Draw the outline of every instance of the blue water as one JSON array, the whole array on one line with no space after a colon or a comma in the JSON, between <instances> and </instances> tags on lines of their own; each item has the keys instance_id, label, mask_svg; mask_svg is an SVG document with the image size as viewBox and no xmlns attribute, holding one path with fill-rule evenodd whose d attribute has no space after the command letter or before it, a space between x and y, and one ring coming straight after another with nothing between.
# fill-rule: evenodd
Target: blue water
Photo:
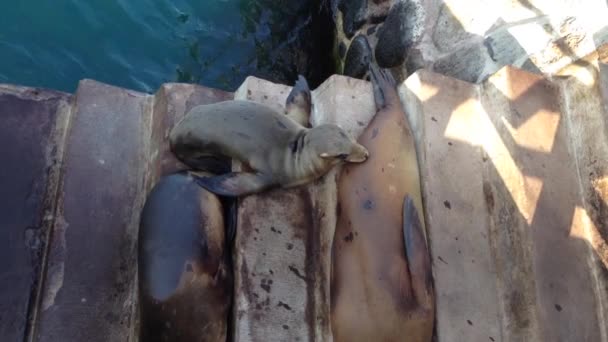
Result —
<instances>
[{"instance_id":1,"label":"blue water","mask_svg":"<svg viewBox=\"0 0 608 342\"><path fill-rule=\"evenodd\" d=\"M190 82L227 90L235 90L249 73L277 81L289 82L298 72L307 73L301 62L308 59L306 47L301 44L302 38L310 34L311 10L310 1L234 0L22 0L0 2L0 82L51 88L71 92L75 90L80 79L87 78L139 91L154 92L161 83L173 81Z\"/></svg>"}]
</instances>

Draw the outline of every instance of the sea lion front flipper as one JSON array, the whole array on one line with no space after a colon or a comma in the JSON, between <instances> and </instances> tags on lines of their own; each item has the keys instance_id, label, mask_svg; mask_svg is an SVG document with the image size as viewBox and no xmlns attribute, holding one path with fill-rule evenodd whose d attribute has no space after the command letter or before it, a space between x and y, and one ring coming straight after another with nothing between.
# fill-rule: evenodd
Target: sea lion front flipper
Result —
<instances>
[{"instance_id":1,"label":"sea lion front flipper","mask_svg":"<svg viewBox=\"0 0 608 342\"><path fill-rule=\"evenodd\" d=\"M403 210L403 228L405 247L410 273L413 292L420 306L424 308L430 308L433 304L433 284L430 257L429 251L425 240L419 215L411 197L406 195L404 199Z\"/></svg>"},{"instance_id":2,"label":"sea lion front flipper","mask_svg":"<svg viewBox=\"0 0 608 342\"><path fill-rule=\"evenodd\" d=\"M291 91L286 100L285 109L285 114L293 120L305 127L311 127L309 122L312 104L311 101L311 93L307 81L302 75L298 75L298 79L295 83Z\"/></svg>"},{"instance_id":3,"label":"sea lion front flipper","mask_svg":"<svg viewBox=\"0 0 608 342\"><path fill-rule=\"evenodd\" d=\"M372 83L374 98L377 110L380 110L398 102L399 98L396 88L396 82L389 70L381 69L374 63L369 64L371 82Z\"/></svg>"},{"instance_id":4,"label":"sea lion front flipper","mask_svg":"<svg viewBox=\"0 0 608 342\"><path fill-rule=\"evenodd\" d=\"M236 234L237 222L237 213L238 205L237 198L229 201L227 210L226 231L226 240L230 245L234 239Z\"/></svg>"},{"instance_id":5,"label":"sea lion front flipper","mask_svg":"<svg viewBox=\"0 0 608 342\"><path fill-rule=\"evenodd\" d=\"M270 178L260 174L244 172L232 172L223 175L211 177L196 177L196 182L201 186L211 192L221 196L234 197L242 196L262 191L272 186L273 184Z\"/></svg>"},{"instance_id":6,"label":"sea lion front flipper","mask_svg":"<svg viewBox=\"0 0 608 342\"><path fill-rule=\"evenodd\" d=\"M231 171L231 159L227 157L217 156L211 156L201 156L197 158L191 158L187 160L186 164L196 170L204 171L209 172L215 174L223 174Z\"/></svg>"}]
</instances>

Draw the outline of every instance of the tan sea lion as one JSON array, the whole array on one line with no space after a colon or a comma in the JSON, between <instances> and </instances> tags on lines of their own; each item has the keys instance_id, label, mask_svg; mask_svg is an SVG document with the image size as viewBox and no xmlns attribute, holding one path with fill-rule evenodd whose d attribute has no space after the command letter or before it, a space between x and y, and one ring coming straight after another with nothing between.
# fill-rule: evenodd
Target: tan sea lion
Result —
<instances>
[{"instance_id":1,"label":"tan sea lion","mask_svg":"<svg viewBox=\"0 0 608 342\"><path fill-rule=\"evenodd\" d=\"M336 125L328 124L307 128L289 117L299 117L301 121L305 111L310 111L310 96L306 97L303 85L296 87L296 94L287 100L287 110L297 110L293 115L282 115L269 107L252 101L233 100L194 107L172 130L170 134L171 149L176 156L185 163L195 168L200 168L209 160L223 160L230 158L239 160L252 172L232 172L213 177L197 179L198 184L218 195L234 197L263 191L275 187L289 188L307 183L322 176L337 164L345 162L361 163L367 159L368 153L365 147L357 143Z\"/></svg>"},{"instance_id":2,"label":"tan sea lion","mask_svg":"<svg viewBox=\"0 0 608 342\"><path fill-rule=\"evenodd\" d=\"M332 332L335 341L431 341L434 322L434 297L430 258L425 239L419 174L413 137L406 119L392 76L372 65L370 68L377 113L358 141L369 149L370 157L366 163L356 167L344 166L338 182L338 217L332 254L331 311Z\"/></svg>"},{"instance_id":3,"label":"tan sea lion","mask_svg":"<svg viewBox=\"0 0 608 342\"><path fill-rule=\"evenodd\" d=\"M138 281L140 300L140 340L144 342L167 341L182 342L191 341L226 341L229 312L232 298L232 275L229 252L225 244L224 219L220 202L216 196L197 185L189 171L163 177L149 194L141 214L138 244Z\"/></svg>"}]
</instances>

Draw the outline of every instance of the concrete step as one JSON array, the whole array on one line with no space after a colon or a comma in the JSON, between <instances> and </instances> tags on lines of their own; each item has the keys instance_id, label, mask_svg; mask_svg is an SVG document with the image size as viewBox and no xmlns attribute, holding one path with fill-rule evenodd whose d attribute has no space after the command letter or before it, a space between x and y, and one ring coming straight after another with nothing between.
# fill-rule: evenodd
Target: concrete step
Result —
<instances>
[{"instance_id":1,"label":"concrete step","mask_svg":"<svg viewBox=\"0 0 608 342\"><path fill-rule=\"evenodd\" d=\"M74 340L85 341L121 340L130 335L135 295L135 247L139 212L143 204L145 194L146 140L149 135L149 120L152 100L150 96L110 86L85 79L78 86L65 149L65 156L52 241L48 257L47 273L38 325L38 341Z\"/></svg>"},{"instance_id":2,"label":"concrete step","mask_svg":"<svg viewBox=\"0 0 608 342\"><path fill-rule=\"evenodd\" d=\"M0 85L0 157L3 166L0 172L0 251L0 334L5 341L18 341L23 340L29 325L31 309L38 298L41 267L44 262L44 253L52 226L57 186L62 155L62 149L65 130L69 115L70 94L53 91L6 85Z\"/></svg>"},{"instance_id":3,"label":"concrete step","mask_svg":"<svg viewBox=\"0 0 608 342\"><path fill-rule=\"evenodd\" d=\"M336 184L337 170L333 170L320 180L308 186L285 190L275 190L242 199L239 204L237 234L234 253L235 293L234 323L236 341L266 341L271 335L275 340L294 341L301 340L330 341L330 282L331 250L336 221ZM315 108L310 120L313 125L332 122L339 124L350 133L360 134L373 116L374 110L369 83L344 77L332 77L312 93ZM235 98L251 100L271 106L280 112L284 112L284 103L292 87L275 84L250 76L235 94ZM358 108L344 116L343 108Z\"/></svg>"},{"instance_id":4,"label":"concrete step","mask_svg":"<svg viewBox=\"0 0 608 342\"><path fill-rule=\"evenodd\" d=\"M155 96L129 91L85 79L78 87L67 141L63 171L52 245L48 257L48 270L40 313L40 319L37 340L46 341L66 340L93 341L136 340L137 315L136 252L135 248L141 208L148 192L162 174L173 172L184 167L171 154L166 143L169 129L191 106L231 98L231 94L193 85L165 84Z\"/></svg>"},{"instance_id":5,"label":"concrete step","mask_svg":"<svg viewBox=\"0 0 608 342\"><path fill-rule=\"evenodd\" d=\"M606 341L608 277L608 192L607 65L597 62L599 57L563 76L547 79L508 66L482 84L475 85L422 70L409 77L399 89L416 141L437 298L437 341L584 340ZM139 213L148 192L161 176L184 167L171 154L166 143L169 129L193 106L232 98L233 94L187 84L166 84L153 96L84 80L75 95L2 85L0 107L4 168L1 199L7 214L2 214L2 254L11 262L0 265L3 278L2 312L17 312L0 321L2 336L21 340L28 330L32 340L134 341L138 323L135 250ZM234 334L237 341L332 339L329 314L331 253L336 217L336 178L340 171L334 170L317 182L297 189L274 191L241 199L235 252L235 287ZM357 137L375 114L370 83L335 75L313 91L312 125L335 122ZM281 110L291 88L249 77L233 97L263 102ZM47 254L44 239L52 226L53 232Z\"/></svg>"},{"instance_id":6,"label":"concrete step","mask_svg":"<svg viewBox=\"0 0 608 342\"><path fill-rule=\"evenodd\" d=\"M435 284L437 293L437 332L439 340L536 340L587 340L606 341L606 287L608 283L606 243L606 202L608 193L603 185L606 175L606 139L605 74L591 65L568 77L551 80L507 66L478 86L421 70L404 82L401 91L410 121L417 136L428 228L434 265Z\"/></svg>"}]
</instances>

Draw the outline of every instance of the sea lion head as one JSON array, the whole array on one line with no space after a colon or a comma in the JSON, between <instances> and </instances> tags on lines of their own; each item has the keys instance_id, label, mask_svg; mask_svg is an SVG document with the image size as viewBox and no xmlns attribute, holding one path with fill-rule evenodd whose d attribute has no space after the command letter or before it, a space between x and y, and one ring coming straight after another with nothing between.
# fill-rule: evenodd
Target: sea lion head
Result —
<instances>
[{"instance_id":1,"label":"sea lion head","mask_svg":"<svg viewBox=\"0 0 608 342\"><path fill-rule=\"evenodd\" d=\"M343 130L339 126L332 124L326 124L314 127L308 131L307 138L310 148L321 158L325 161L329 161L331 165L338 164L344 162L360 163L365 161L369 156L369 152L365 147L358 143Z\"/></svg>"}]
</instances>

